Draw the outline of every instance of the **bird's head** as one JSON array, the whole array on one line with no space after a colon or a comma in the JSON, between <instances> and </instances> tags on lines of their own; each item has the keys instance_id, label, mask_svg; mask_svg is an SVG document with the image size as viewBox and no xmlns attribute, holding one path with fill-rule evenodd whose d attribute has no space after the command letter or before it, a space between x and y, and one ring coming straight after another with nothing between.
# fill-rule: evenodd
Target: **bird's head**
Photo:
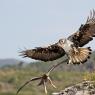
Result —
<instances>
[{"instance_id":1,"label":"bird's head","mask_svg":"<svg viewBox=\"0 0 95 95\"><path fill-rule=\"evenodd\" d=\"M61 47L63 47L63 46L66 41L66 39L60 39L57 44Z\"/></svg>"},{"instance_id":2,"label":"bird's head","mask_svg":"<svg viewBox=\"0 0 95 95\"><path fill-rule=\"evenodd\" d=\"M58 43L62 45L63 44L65 43L66 39L60 39Z\"/></svg>"}]
</instances>

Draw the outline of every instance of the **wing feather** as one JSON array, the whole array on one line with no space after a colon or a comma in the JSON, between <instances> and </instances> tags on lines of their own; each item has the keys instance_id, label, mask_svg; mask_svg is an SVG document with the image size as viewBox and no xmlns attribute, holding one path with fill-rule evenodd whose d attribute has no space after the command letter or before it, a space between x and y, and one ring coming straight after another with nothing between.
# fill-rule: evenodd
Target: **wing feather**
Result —
<instances>
[{"instance_id":1,"label":"wing feather","mask_svg":"<svg viewBox=\"0 0 95 95\"><path fill-rule=\"evenodd\" d=\"M94 10L90 12L90 17L89 15L86 22L83 26L82 24L81 26L77 32L67 38L72 41L76 44L76 45L81 47L88 43L89 41L93 40L93 37L95 37L95 11Z\"/></svg>"},{"instance_id":2,"label":"wing feather","mask_svg":"<svg viewBox=\"0 0 95 95\"><path fill-rule=\"evenodd\" d=\"M38 47L34 49L32 49L26 50L21 52L21 54L23 57L27 57L38 60L46 61L50 61L55 60L65 55L65 53L64 49L63 49L59 46L56 44L46 47Z\"/></svg>"}]
</instances>

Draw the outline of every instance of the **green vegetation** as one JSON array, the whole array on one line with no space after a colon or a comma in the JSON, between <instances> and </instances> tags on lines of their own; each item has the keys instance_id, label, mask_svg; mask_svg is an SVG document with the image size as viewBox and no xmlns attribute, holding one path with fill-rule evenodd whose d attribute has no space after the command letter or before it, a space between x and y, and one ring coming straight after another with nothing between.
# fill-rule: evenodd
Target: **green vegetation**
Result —
<instances>
[{"instance_id":1,"label":"green vegetation","mask_svg":"<svg viewBox=\"0 0 95 95\"><path fill-rule=\"evenodd\" d=\"M40 71L40 72L32 70L31 68L27 68L27 69L25 68L18 70L10 68L8 69L6 69L0 70L0 95L15 95L15 94L17 90L23 83L31 78L36 77L34 76L39 76L43 74L44 73ZM52 79L54 83L54 84L59 88L55 89L49 86L52 86L48 84L48 89L49 93L53 92L55 90L57 91L62 89L66 86L74 84L83 80L83 78L84 74L79 72L65 72L59 71L61 72L55 71L57 72L52 72L51 77L52 75ZM37 87L36 85L38 85L36 84L40 82L38 81L37 81L30 83L30 84L23 88L19 94L20 95L44 95L44 90L42 86Z\"/></svg>"},{"instance_id":2,"label":"green vegetation","mask_svg":"<svg viewBox=\"0 0 95 95\"><path fill-rule=\"evenodd\" d=\"M49 68L54 64L56 64L64 59L62 59L61 57L61 59L53 62L43 63L45 62L36 62L28 64L27 65L20 62L19 64L3 66L4 67L0 68L0 95L15 95L19 87L28 80L34 77L40 76L45 73L46 73ZM94 71L95 65L95 54L93 54L91 58L87 63L79 65L69 65L64 63L60 66L55 69L57 70L52 71L51 75L50 76L52 79L54 83L58 88L56 89L52 88L50 84L48 83L47 87L48 91L48 95L51 95L52 92L59 91L63 89L68 86L78 83L84 80L84 79L89 80L95 80L95 75ZM37 86L37 85L39 82L40 81L35 81L33 82L32 82L23 88L19 94L20 95L45 95L44 90L45 89L41 86Z\"/></svg>"}]
</instances>

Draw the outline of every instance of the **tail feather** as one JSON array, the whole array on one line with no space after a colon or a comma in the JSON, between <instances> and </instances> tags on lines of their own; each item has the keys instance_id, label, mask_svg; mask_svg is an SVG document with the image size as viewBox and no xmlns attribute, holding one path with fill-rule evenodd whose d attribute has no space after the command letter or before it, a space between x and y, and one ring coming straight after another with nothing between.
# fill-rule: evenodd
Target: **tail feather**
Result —
<instances>
[{"instance_id":1,"label":"tail feather","mask_svg":"<svg viewBox=\"0 0 95 95\"><path fill-rule=\"evenodd\" d=\"M69 58L70 58L69 61L70 59L69 63L78 64L86 62L87 60L90 56L92 49L91 51L90 47L86 48L78 48L78 50L77 51L79 52L74 51L72 51Z\"/></svg>"}]
</instances>

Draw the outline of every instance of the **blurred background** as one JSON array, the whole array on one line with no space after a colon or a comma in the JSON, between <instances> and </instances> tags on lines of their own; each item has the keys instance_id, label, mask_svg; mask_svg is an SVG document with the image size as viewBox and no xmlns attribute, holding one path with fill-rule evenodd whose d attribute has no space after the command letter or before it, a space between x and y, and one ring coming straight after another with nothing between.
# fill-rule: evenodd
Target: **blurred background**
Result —
<instances>
[{"instance_id":1,"label":"blurred background","mask_svg":"<svg viewBox=\"0 0 95 95\"><path fill-rule=\"evenodd\" d=\"M52 62L44 62L32 60L27 58L23 58L19 56L19 52L25 49L30 49L35 47L44 46L48 46L46 45L52 44L59 40L60 38L67 37L73 33L77 31L81 24L85 23L88 15L89 15L90 11L90 10L95 9L95 1L93 0L41 0L0 0L0 95L15 95L16 92L19 87L26 81L36 76L39 76L46 72L52 65L64 60L64 58L61 58ZM93 54L92 54L90 59L84 64L72 66L74 65L71 65L63 64L54 70L51 74L55 84L58 88L59 89L54 89L48 85L48 91L49 91L48 95L50 95L54 91L58 91L62 89L67 86L80 82L85 79L91 80L95 80L95 76L94 72L95 68L95 38L94 40L87 45L87 46L91 46L93 50ZM20 95L44 95L44 91L43 87L37 87L37 82L32 82L22 90L19 94Z\"/></svg>"}]
</instances>

